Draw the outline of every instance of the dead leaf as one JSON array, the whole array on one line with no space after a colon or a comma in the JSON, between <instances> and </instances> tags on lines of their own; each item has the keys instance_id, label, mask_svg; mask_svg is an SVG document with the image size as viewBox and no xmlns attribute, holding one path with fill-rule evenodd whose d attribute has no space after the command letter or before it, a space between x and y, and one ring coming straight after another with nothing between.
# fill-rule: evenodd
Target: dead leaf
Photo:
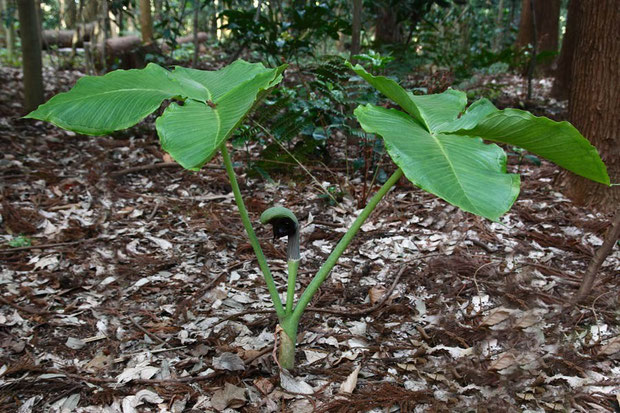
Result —
<instances>
[{"instance_id":1,"label":"dead leaf","mask_svg":"<svg viewBox=\"0 0 620 413\"><path fill-rule=\"evenodd\" d=\"M221 356L213 358L212 363L214 369L218 370L241 371L245 370L245 365L242 359L236 354L227 352L221 354Z\"/></svg>"},{"instance_id":2,"label":"dead leaf","mask_svg":"<svg viewBox=\"0 0 620 413\"><path fill-rule=\"evenodd\" d=\"M505 369L515 364L516 358L513 354L509 352L505 352L500 354L496 360L492 362L488 369L491 370L497 370L497 371Z\"/></svg>"},{"instance_id":3,"label":"dead leaf","mask_svg":"<svg viewBox=\"0 0 620 413\"><path fill-rule=\"evenodd\" d=\"M134 395L128 396L123 399L122 405L122 409L123 413L137 413L136 407L139 406L145 402L156 404L165 401L158 394L152 391L144 389L139 391Z\"/></svg>"},{"instance_id":4,"label":"dead leaf","mask_svg":"<svg viewBox=\"0 0 620 413\"><path fill-rule=\"evenodd\" d=\"M211 399L211 403L213 408L219 411L226 409L227 407L236 408L243 406L246 402L245 389L235 386L229 383L226 383L224 389L221 389L215 392L214 393Z\"/></svg>"},{"instance_id":5,"label":"dead leaf","mask_svg":"<svg viewBox=\"0 0 620 413\"><path fill-rule=\"evenodd\" d=\"M370 289L368 294L371 305L374 305L382 299L387 290L384 286L374 286Z\"/></svg>"},{"instance_id":6,"label":"dead leaf","mask_svg":"<svg viewBox=\"0 0 620 413\"><path fill-rule=\"evenodd\" d=\"M607 342L601 349L598 354L601 355L611 355L620 351L620 335L614 337Z\"/></svg>"},{"instance_id":7,"label":"dead leaf","mask_svg":"<svg viewBox=\"0 0 620 413\"><path fill-rule=\"evenodd\" d=\"M355 388L357 384L358 376L359 372L361 369L361 365L358 365L353 371L347 378L340 386L339 391L340 393L344 393L351 394Z\"/></svg>"},{"instance_id":8,"label":"dead leaf","mask_svg":"<svg viewBox=\"0 0 620 413\"><path fill-rule=\"evenodd\" d=\"M273 390L275 386L274 385L270 380L264 377L261 377L255 380L254 379L254 384L257 389L264 395L266 395L270 394Z\"/></svg>"},{"instance_id":9,"label":"dead leaf","mask_svg":"<svg viewBox=\"0 0 620 413\"><path fill-rule=\"evenodd\" d=\"M534 312L533 311L529 311L525 313L518 319L518 320L515 325L516 328L524 329L529 327L539 322L540 320L540 316Z\"/></svg>"},{"instance_id":10,"label":"dead leaf","mask_svg":"<svg viewBox=\"0 0 620 413\"><path fill-rule=\"evenodd\" d=\"M69 337L65 343L66 346L72 349L77 350L78 350L82 348L87 344L82 340L77 338Z\"/></svg>"},{"instance_id":11,"label":"dead leaf","mask_svg":"<svg viewBox=\"0 0 620 413\"><path fill-rule=\"evenodd\" d=\"M310 385L303 381L295 378L289 373L285 370L281 370L280 375L280 383L282 388L288 392L292 393L305 394L314 394L314 389Z\"/></svg>"},{"instance_id":12,"label":"dead leaf","mask_svg":"<svg viewBox=\"0 0 620 413\"><path fill-rule=\"evenodd\" d=\"M502 322L509 318L509 317L512 312L511 310L501 307L499 307L493 310L492 310L490 314L482 321L481 326L493 326Z\"/></svg>"}]
</instances>

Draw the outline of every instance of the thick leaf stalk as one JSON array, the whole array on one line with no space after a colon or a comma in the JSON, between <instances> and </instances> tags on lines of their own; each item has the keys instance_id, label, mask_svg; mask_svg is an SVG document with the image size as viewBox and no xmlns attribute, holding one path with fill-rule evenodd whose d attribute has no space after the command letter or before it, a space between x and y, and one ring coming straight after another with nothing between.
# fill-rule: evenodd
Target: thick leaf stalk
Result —
<instances>
[{"instance_id":1,"label":"thick leaf stalk","mask_svg":"<svg viewBox=\"0 0 620 413\"><path fill-rule=\"evenodd\" d=\"M285 311L281 301L272 275L257 237L254 231L246 208L240 190L229 153L225 143L221 146L221 150L226 170L228 176L244 227L245 227L248 238L257 258L260 267L273 303L278 318L281 320L285 317Z\"/></svg>"}]
</instances>

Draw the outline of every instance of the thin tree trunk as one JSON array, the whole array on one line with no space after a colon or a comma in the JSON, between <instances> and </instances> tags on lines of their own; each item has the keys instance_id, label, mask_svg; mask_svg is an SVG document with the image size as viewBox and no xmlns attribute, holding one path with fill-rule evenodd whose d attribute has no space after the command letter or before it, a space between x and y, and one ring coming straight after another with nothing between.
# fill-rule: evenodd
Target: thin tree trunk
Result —
<instances>
[{"instance_id":1,"label":"thin tree trunk","mask_svg":"<svg viewBox=\"0 0 620 413\"><path fill-rule=\"evenodd\" d=\"M531 27L532 33L532 51L528 68L527 75L527 100L531 102L532 96L532 82L536 65L536 58L538 51L538 44L537 42L538 34L536 22L537 22L537 14L535 8L535 3L541 0L529 0L530 16Z\"/></svg>"},{"instance_id":2,"label":"thin tree trunk","mask_svg":"<svg viewBox=\"0 0 620 413\"><path fill-rule=\"evenodd\" d=\"M198 39L198 21L200 6L200 0L194 0L194 4L193 27L193 34L194 54L193 58L192 67L196 68L198 64L199 51L200 47Z\"/></svg>"},{"instance_id":3,"label":"thin tree trunk","mask_svg":"<svg viewBox=\"0 0 620 413\"><path fill-rule=\"evenodd\" d=\"M558 48L559 34L559 19L561 0L537 0L534 5L534 9L536 16L536 26L537 34L536 45L538 53L547 52L557 52ZM533 44L532 13L531 0L523 0L518 35L516 42L517 48L523 48ZM537 65L545 70L550 69L552 60L550 59L547 63Z\"/></svg>"},{"instance_id":4,"label":"thin tree trunk","mask_svg":"<svg viewBox=\"0 0 620 413\"><path fill-rule=\"evenodd\" d=\"M153 28L151 12L151 7L150 0L140 0L139 7L140 5L140 27L142 38L143 43L148 44L153 43Z\"/></svg>"},{"instance_id":5,"label":"thin tree trunk","mask_svg":"<svg viewBox=\"0 0 620 413\"><path fill-rule=\"evenodd\" d=\"M495 29L496 33L492 43L492 48L494 52L498 51L500 47L503 33L503 29L502 25L504 8L504 0L499 0L497 17L495 23Z\"/></svg>"},{"instance_id":6,"label":"thin tree trunk","mask_svg":"<svg viewBox=\"0 0 620 413\"><path fill-rule=\"evenodd\" d=\"M618 209L612 221L611 225L608 229L602 246L597 250L586 271L579 289L573 300L573 303L579 303L589 295L591 291L600 268L613 249L616 242L620 237L620 209Z\"/></svg>"},{"instance_id":7,"label":"thin tree trunk","mask_svg":"<svg viewBox=\"0 0 620 413\"><path fill-rule=\"evenodd\" d=\"M19 19L23 66L24 100L24 109L29 112L35 109L44 102L44 92L42 74L41 40L38 16L34 0L17 0Z\"/></svg>"},{"instance_id":8,"label":"thin tree trunk","mask_svg":"<svg viewBox=\"0 0 620 413\"><path fill-rule=\"evenodd\" d=\"M567 100L569 96L569 92L571 85L571 70L574 57L574 53L579 35L581 17L579 4L581 0L570 0L568 5L566 29L562 43L561 51L559 57L556 62L555 74L555 78L551 92L551 95L558 100Z\"/></svg>"},{"instance_id":9,"label":"thin tree trunk","mask_svg":"<svg viewBox=\"0 0 620 413\"><path fill-rule=\"evenodd\" d=\"M7 58L9 62L13 62L15 58L15 43L16 38L14 16L14 4L7 0L2 0L1 5L2 5L1 9L4 11L4 15L5 21L1 23L4 29L5 37L5 42L7 50Z\"/></svg>"},{"instance_id":10,"label":"thin tree trunk","mask_svg":"<svg viewBox=\"0 0 620 413\"><path fill-rule=\"evenodd\" d=\"M107 72L107 60L106 49L107 41L109 37L109 21L107 0L102 0L102 10L101 23L103 34L103 40L101 48L101 59L103 71L104 73Z\"/></svg>"},{"instance_id":11,"label":"thin tree trunk","mask_svg":"<svg viewBox=\"0 0 620 413\"><path fill-rule=\"evenodd\" d=\"M579 36L572 65L572 79L569 97L568 117L571 122L598 150L607 167L612 184L620 182L620 118L620 54L620 3L616 0L579 1L581 17L580 22ZM591 205L603 210L615 210L620 203L620 186L609 187L589 181L570 173L567 178L568 184L567 194L578 204Z\"/></svg>"},{"instance_id":12,"label":"thin tree trunk","mask_svg":"<svg viewBox=\"0 0 620 413\"><path fill-rule=\"evenodd\" d=\"M350 58L351 62L355 63L353 56L360 54L361 42L361 23L362 9L363 5L362 0L353 0L352 30L352 34L350 54Z\"/></svg>"}]
</instances>

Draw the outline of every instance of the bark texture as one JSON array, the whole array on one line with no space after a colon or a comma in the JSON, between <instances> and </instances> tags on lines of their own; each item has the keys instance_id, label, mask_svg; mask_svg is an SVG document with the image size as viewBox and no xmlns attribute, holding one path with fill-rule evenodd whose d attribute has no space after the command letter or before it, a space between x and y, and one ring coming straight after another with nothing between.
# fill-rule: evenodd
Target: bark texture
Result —
<instances>
[{"instance_id":1,"label":"bark texture","mask_svg":"<svg viewBox=\"0 0 620 413\"><path fill-rule=\"evenodd\" d=\"M580 28L581 17L580 12L580 4L582 0L570 0L568 7L566 29L562 43L561 51L558 59L555 65L554 75L555 79L552 88L551 95L558 100L568 100L572 75L571 71Z\"/></svg>"},{"instance_id":2,"label":"bark texture","mask_svg":"<svg viewBox=\"0 0 620 413\"><path fill-rule=\"evenodd\" d=\"M42 68L41 45L40 28L37 11L34 0L17 0L20 29L20 35L21 39L24 92L24 109L29 112L35 109L44 102L44 92L42 76Z\"/></svg>"},{"instance_id":3,"label":"bark texture","mask_svg":"<svg viewBox=\"0 0 620 413\"><path fill-rule=\"evenodd\" d=\"M533 18L535 18L537 35L536 44L538 53L547 52L557 52L559 39L559 20L561 0L522 0L522 4L521 15L516 43L517 48L523 48L534 42ZM551 60L538 66L544 70L551 68ZM530 2L534 1L534 12L535 16L532 16Z\"/></svg>"},{"instance_id":4,"label":"bark texture","mask_svg":"<svg viewBox=\"0 0 620 413\"><path fill-rule=\"evenodd\" d=\"M142 38L143 43L148 44L153 43L153 28L151 12L151 7L150 0L140 0L140 26Z\"/></svg>"},{"instance_id":5,"label":"bark texture","mask_svg":"<svg viewBox=\"0 0 620 413\"><path fill-rule=\"evenodd\" d=\"M616 0L599 0L595 1L580 1L579 5L581 16L580 31L572 67L572 82L569 97L569 120L598 150L607 166L612 183L620 183L620 30L620 3ZM576 203L594 206L602 210L614 210L620 203L620 186L607 187L573 175L568 175L568 194Z\"/></svg>"}]
</instances>

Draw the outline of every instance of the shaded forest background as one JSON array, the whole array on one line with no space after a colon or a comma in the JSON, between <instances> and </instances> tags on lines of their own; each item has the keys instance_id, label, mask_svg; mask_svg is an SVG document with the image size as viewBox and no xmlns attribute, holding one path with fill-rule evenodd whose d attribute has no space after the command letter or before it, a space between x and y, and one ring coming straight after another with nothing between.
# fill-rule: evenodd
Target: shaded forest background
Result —
<instances>
[{"instance_id":1,"label":"shaded forest background","mask_svg":"<svg viewBox=\"0 0 620 413\"><path fill-rule=\"evenodd\" d=\"M299 137L312 139L306 146L325 146L337 131L354 138L351 115L344 108L348 105L347 80L342 68L328 67L343 57L362 63L376 73L388 74L402 81L418 93L436 93L451 87L466 89L471 97L485 96L497 101L505 84L484 82L483 75L509 73L522 75L525 95L519 105L528 109L546 104L533 99L532 79L543 78L553 83L551 97L559 101L568 101L567 111L560 111L560 117L568 119L601 151L613 182L619 182L618 90L620 48L618 38L619 4L612 0L598 2L550 0L416 0L402 1L384 0L372 2L335 0L319 2L296 1L102 0L82 1L2 0L2 47L0 57L4 65L23 66L24 112L32 110L45 100L42 76L42 66L58 69L78 69L87 74L100 74L119 68L141 68L150 61L170 66L176 64L207 68L220 66L241 57L271 65L287 62L295 65L300 84L280 91L278 107L287 106L296 118L269 120L277 139L285 142ZM609 210L620 201L618 190L589 185L579 178L567 176L567 194L580 204L596 205Z\"/></svg>"}]
</instances>

